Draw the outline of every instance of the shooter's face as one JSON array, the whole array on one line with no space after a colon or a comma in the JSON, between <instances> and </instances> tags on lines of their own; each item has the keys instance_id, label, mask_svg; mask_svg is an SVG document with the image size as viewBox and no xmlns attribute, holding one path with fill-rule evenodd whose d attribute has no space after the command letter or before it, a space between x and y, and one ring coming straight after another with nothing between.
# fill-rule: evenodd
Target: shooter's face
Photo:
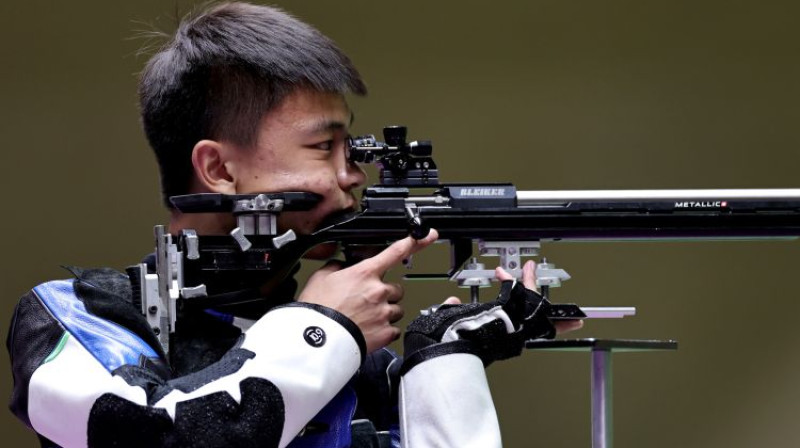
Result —
<instances>
[{"instance_id":1,"label":"shooter's face","mask_svg":"<svg viewBox=\"0 0 800 448\"><path fill-rule=\"evenodd\" d=\"M316 92L311 90L299 90L286 98L281 104L262 119L255 147L238 151L240 171L236 177L236 193L248 193L294 191L314 192L322 196L321 202L312 210L304 212L284 212L279 216L278 225L281 231L291 229L300 234L310 233L319 226L323 219L333 213L356 208L357 201L353 194L354 190L365 183L366 175L362 169L347 160L345 144L351 119L351 113L343 97L338 94ZM331 254L315 254L323 257Z\"/></svg>"}]
</instances>

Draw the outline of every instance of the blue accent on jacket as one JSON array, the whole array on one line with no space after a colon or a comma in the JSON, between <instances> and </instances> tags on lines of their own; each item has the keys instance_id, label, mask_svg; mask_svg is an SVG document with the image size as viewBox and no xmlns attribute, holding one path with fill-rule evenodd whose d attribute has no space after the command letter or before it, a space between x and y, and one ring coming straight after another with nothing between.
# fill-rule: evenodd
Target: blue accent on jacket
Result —
<instances>
[{"instance_id":1,"label":"blue accent on jacket","mask_svg":"<svg viewBox=\"0 0 800 448\"><path fill-rule=\"evenodd\" d=\"M345 386L311 421L311 426L320 425L323 432L315 433L311 431L296 438L286 448L345 448L351 445L351 430L350 425L356 409L357 399L355 391L349 386Z\"/></svg>"},{"instance_id":2,"label":"blue accent on jacket","mask_svg":"<svg viewBox=\"0 0 800 448\"><path fill-rule=\"evenodd\" d=\"M76 295L74 291L74 280L60 280L44 283L34 288L34 292L51 313L71 335L75 338L110 372L124 365L139 365L140 357L158 358L158 354L138 336L120 325L97 317L87 311L83 303Z\"/></svg>"}]
</instances>

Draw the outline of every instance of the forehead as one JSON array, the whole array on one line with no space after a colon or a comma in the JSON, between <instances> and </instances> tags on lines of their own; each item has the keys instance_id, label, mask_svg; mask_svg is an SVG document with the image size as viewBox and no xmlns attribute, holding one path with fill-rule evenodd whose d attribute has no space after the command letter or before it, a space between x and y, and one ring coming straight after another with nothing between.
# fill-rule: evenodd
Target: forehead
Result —
<instances>
[{"instance_id":1,"label":"forehead","mask_svg":"<svg viewBox=\"0 0 800 448\"><path fill-rule=\"evenodd\" d=\"M352 113L343 95L335 93L324 92L302 89L294 92L289 95L274 109L264 116L261 129L267 128L274 132L289 132L307 134L317 134L340 129L347 129L352 119Z\"/></svg>"}]
</instances>

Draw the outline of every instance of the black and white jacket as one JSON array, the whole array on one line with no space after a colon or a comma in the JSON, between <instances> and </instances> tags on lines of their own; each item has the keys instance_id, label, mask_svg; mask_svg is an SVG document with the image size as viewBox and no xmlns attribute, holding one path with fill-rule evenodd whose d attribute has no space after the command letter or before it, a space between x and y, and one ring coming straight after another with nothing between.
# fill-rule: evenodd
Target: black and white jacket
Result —
<instances>
[{"instance_id":1,"label":"black and white jacket","mask_svg":"<svg viewBox=\"0 0 800 448\"><path fill-rule=\"evenodd\" d=\"M365 342L357 326L338 312L321 306L291 302L268 311L245 332L206 313L180 316L169 365L153 333L133 303L129 277L110 269L90 270L72 269L77 278L43 283L24 295L16 308L7 341L15 381L10 406L17 417L39 434L43 446L84 447L220 447L392 447L402 445L407 447L450 446L500 446L496 417L480 359L467 353L442 356L414 367L399 381L399 360L386 349L365 357Z\"/></svg>"}]
</instances>

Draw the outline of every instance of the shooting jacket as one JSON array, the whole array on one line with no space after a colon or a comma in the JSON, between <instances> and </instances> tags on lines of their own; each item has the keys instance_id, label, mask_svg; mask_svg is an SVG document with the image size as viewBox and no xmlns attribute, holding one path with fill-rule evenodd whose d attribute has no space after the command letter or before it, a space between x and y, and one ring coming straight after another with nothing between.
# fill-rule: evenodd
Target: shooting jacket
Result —
<instances>
[{"instance_id":1,"label":"shooting jacket","mask_svg":"<svg viewBox=\"0 0 800 448\"><path fill-rule=\"evenodd\" d=\"M364 339L357 326L344 315L323 306L293 302L294 283L271 303L278 303L244 332L225 320L200 310L179 312L168 364L156 337L136 305L136 294L127 275L108 269L71 269L76 278L42 283L22 297L13 316L7 340L15 383L9 407L14 414L38 434L43 447L245 447L359 447L380 448L400 446L400 425L404 447L466 446L485 447L500 446L499 430L481 361L471 354L445 354L415 366L400 379L400 360L385 348L366 357Z\"/></svg>"}]
</instances>

